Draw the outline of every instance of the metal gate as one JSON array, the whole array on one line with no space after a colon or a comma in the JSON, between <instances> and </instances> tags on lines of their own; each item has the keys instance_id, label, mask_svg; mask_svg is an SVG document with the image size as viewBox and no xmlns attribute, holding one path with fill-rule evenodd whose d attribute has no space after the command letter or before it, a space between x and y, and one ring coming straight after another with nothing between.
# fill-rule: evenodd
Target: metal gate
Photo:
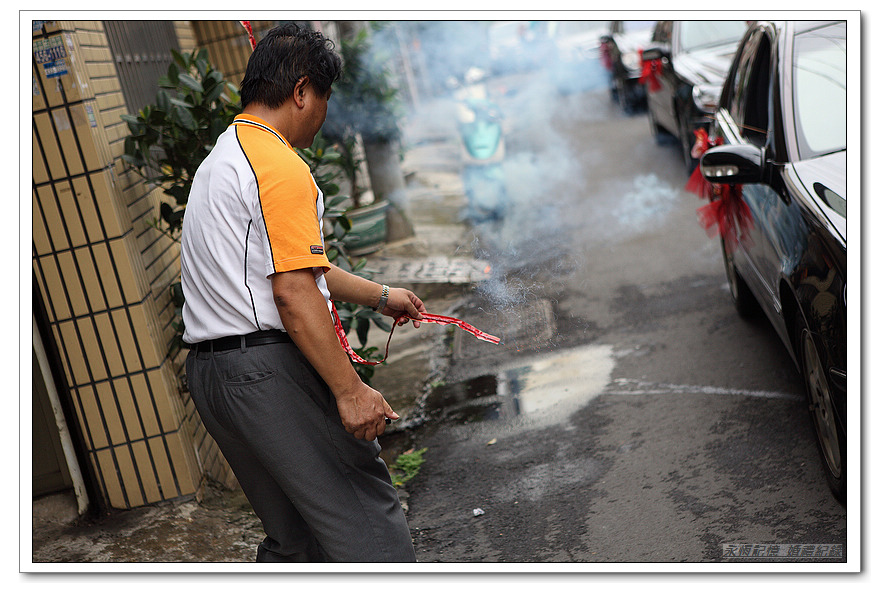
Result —
<instances>
[{"instance_id":1,"label":"metal gate","mask_svg":"<svg viewBox=\"0 0 880 593\"><path fill-rule=\"evenodd\" d=\"M121 87L129 113L135 114L146 105L155 103L159 77L166 74L168 67L173 60L171 49L179 50L179 44L172 21L104 21L103 23L115 64Z\"/></svg>"}]
</instances>

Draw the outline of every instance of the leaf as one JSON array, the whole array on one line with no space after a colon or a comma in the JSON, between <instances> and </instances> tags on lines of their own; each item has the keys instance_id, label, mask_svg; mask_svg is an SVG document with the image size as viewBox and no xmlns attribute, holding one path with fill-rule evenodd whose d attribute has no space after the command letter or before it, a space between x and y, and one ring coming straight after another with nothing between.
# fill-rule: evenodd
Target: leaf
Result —
<instances>
[{"instance_id":1,"label":"leaf","mask_svg":"<svg viewBox=\"0 0 880 593\"><path fill-rule=\"evenodd\" d=\"M170 291L173 303L178 307L182 307L184 303L184 294L182 289L182 285L180 281L175 281L170 286Z\"/></svg>"},{"instance_id":2,"label":"leaf","mask_svg":"<svg viewBox=\"0 0 880 593\"><path fill-rule=\"evenodd\" d=\"M174 197L177 204L180 205L184 205L187 203L189 192L189 188L182 185L173 185L165 190L165 193Z\"/></svg>"},{"instance_id":3,"label":"leaf","mask_svg":"<svg viewBox=\"0 0 880 593\"><path fill-rule=\"evenodd\" d=\"M170 98L168 94L164 89L160 89L156 95L156 105L162 112L167 112L170 107Z\"/></svg>"},{"instance_id":4,"label":"leaf","mask_svg":"<svg viewBox=\"0 0 880 593\"><path fill-rule=\"evenodd\" d=\"M186 88L199 93L203 93L203 87L201 83L194 77L187 73L181 73L179 78L179 82L182 87Z\"/></svg>"},{"instance_id":5,"label":"leaf","mask_svg":"<svg viewBox=\"0 0 880 593\"><path fill-rule=\"evenodd\" d=\"M189 110L178 105L175 105L172 111L173 116L178 123L185 128L193 132L197 128L195 120Z\"/></svg>"},{"instance_id":6,"label":"leaf","mask_svg":"<svg viewBox=\"0 0 880 593\"><path fill-rule=\"evenodd\" d=\"M219 99L222 94L224 89L221 85L212 85L209 90L206 91L204 99L206 103L213 103Z\"/></svg>"},{"instance_id":7,"label":"leaf","mask_svg":"<svg viewBox=\"0 0 880 593\"><path fill-rule=\"evenodd\" d=\"M340 190L340 186L335 183L329 182L322 184L321 188L325 196L336 196Z\"/></svg>"},{"instance_id":8,"label":"leaf","mask_svg":"<svg viewBox=\"0 0 880 593\"><path fill-rule=\"evenodd\" d=\"M368 322L364 323L358 323L356 329L358 338L362 347L366 346L367 339L370 326Z\"/></svg>"},{"instance_id":9,"label":"leaf","mask_svg":"<svg viewBox=\"0 0 880 593\"><path fill-rule=\"evenodd\" d=\"M373 319L373 323L382 330L386 332L390 332L392 330L392 326L386 321L384 316L379 316L381 318Z\"/></svg>"},{"instance_id":10,"label":"leaf","mask_svg":"<svg viewBox=\"0 0 880 593\"><path fill-rule=\"evenodd\" d=\"M125 121L131 134L137 136L143 134L144 129L144 125L140 118L126 114L123 114L120 116L123 121Z\"/></svg>"},{"instance_id":11,"label":"leaf","mask_svg":"<svg viewBox=\"0 0 880 593\"><path fill-rule=\"evenodd\" d=\"M172 48L171 52L175 62L179 67L183 69L187 69L188 65L187 60L182 53Z\"/></svg>"},{"instance_id":12,"label":"leaf","mask_svg":"<svg viewBox=\"0 0 880 593\"><path fill-rule=\"evenodd\" d=\"M160 205L160 217L167 222L169 217L173 214L173 209L170 204L166 202L162 202Z\"/></svg>"}]
</instances>

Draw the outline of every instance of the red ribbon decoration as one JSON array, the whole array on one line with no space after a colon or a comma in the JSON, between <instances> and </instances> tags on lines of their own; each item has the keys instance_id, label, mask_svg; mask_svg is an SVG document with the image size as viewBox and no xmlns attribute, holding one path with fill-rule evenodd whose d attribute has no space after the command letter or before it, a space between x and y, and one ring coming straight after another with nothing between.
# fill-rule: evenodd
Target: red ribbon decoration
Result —
<instances>
[{"instance_id":1,"label":"red ribbon decoration","mask_svg":"<svg viewBox=\"0 0 880 593\"><path fill-rule=\"evenodd\" d=\"M660 59L644 61L642 57L643 50L639 50L639 54L642 67L641 75L638 81L642 84L647 84L649 92L656 92L660 90L661 86L658 77L662 72L662 63Z\"/></svg>"},{"instance_id":2,"label":"red ribbon decoration","mask_svg":"<svg viewBox=\"0 0 880 593\"><path fill-rule=\"evenodd\" d=\"M696 138L691 151L691 156L698 161L700 158L708 149L722 144L724 140L720 137L709 139L707 130L699 128L693 132ZM691 192L704 199L709 199L709 194L712 184L704 179L700 171L699 165L697 165L685 186L686 191Z\"/></svg>"},{"instance_id":3,"label":"red ribbon decoration","mask_svg":"<svg viewBox=\"0 0 880 593\"><path fill-rule=\"evenodd\" d=\"M611 71L613 68L611 60L609 44L608 42L601 42L599 47L600 59L602 64L605 69Z\"/></svg>"},{"instance_id":4,"label":"red ribbon decoration","mask_svg":"<svg viewBox=\"0 0 880 593\"><path fill-rule=\"evenodd\" d=\"M753 218L747 203L742 198L742 185L714 185L712 190L715 194L714 199L697 210L699 221L710 237L720 234L723 238L727 252L731 254L740 242L745 243L749 242L749 231L753 224ZM740 237L737 236L737 225L740 231Z\"/></svg>"},{"instance_id":5,"label":"red ribbon decoration","mask_svg":"<svg viewBox=\"0 0 880 593\"><path fill-rule=\"evenodd\" d=\"M402 324L408 319L414 319L404 314L394 320L386 345L384 358L377 361L369 361L361 357L354 352L349 343L335 306L331 301L335 330L340 343L352 361L356 363L376 366L384 362L388 356L391 338L395 327ZM451 317L426 313L417 321L421 322L436 323L440 325L455 325L482 340L495 344L501 343L499 338L484 332L459 319Z\"/></svg>"},{"instance_id":6,"label":"red ribbon decoration","mask_svg":"<svg viewBox=\"0 0 880 593\"><path fill-rule=\"evenodd\" d=\"M715 184L706 180L702 175L698 164L684 188L701 198L709 200L708 204L697 209L698 221L710 237L720 234L724 238L726 250L731 253L741 241L748 241L749 231L754 223L748 204L742 199L742 185ZM719 137L709 139L707 130L700 128L694 132L696 138L690 155L697 160L710 148L723 144L723 138ZM737 236L737 226L739 227L741 238Z\"/></svg>"},{"instance_id":7,"label":"red ribbon decoration","mask_svg":"<svg viewBox=\"0 0 880 593\"><path fill-rule=\"evenodd\" d=\"M239 21L241 25L245 28L248 34L249 41L253 51L256 46L256 41L253 34L251 23L250 21Z\"/></svg>"}]
</instances>

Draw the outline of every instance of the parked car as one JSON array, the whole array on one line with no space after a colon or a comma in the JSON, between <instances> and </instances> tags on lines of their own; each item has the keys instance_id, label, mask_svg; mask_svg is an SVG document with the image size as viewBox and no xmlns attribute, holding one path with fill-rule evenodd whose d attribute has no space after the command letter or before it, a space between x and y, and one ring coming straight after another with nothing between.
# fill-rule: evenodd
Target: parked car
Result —
<instances>
[{"instance_id":1,"label":"parked car","mask_svg":"<svg viewBox=\"0 0 880 593\"><path fill-rule=\"evenodd\" d=\"M666 134L678 139L688 171L692 171L698 162L690 154L694 141L694 131L700 128L706 129L717 104L717 100L737 45L747 28L746 21L721 21L659 21L654 29L650 47L643 52L642 59L651 71L648 78L647 110L652 133L660 141Z\"/></svg>"},{"instance_id":2,"label":"parked car","mask_svg":"<svg viewBox=\"0 0 880 593\"><path fill-rule=\"evenodd\" d=\"M548 21L501 21L489 25L488 32L489 66L492 74L499 75L528 72L542 67L553 60L555 47L548 32Z\"/></svg>"},{"instance_id":3,"label":"parked car","mask_svg":"<svg viewBox=\"0 0 880 593\"><path fill-rule=\"evenodd\" d=\"M645 86L640 80L642 73L642 65L641 54L651 40L656 21L611 21L608 33L601 38L603 56L611 75L610 87L612 99L620 104L626 113L632 113L645 106L646 98Z\"/></svg>"},{"instance_id":4,"label":"parked car","mask_svg":"<svg viewBox=\"0 0 880 593\"><path fill-rule=\"evenodd\" d=\"M726 272L736 308L745 315L763 309L802 373L818 444L830 488L838 500L845 501L847 468L846 209L846 117L846 22L799 22L753 23L740 43L721 94L710 137L721 139L701 157L700 170L705 179L715 184L741 184L742 199L748 207L752 224L736 225L737 247L722 242Z\"/></svg>"},{"instance_id":5,"label":"parked car","mask_svg":"<svg viewBox=\"0 0 880 593\"><path fill-rule=\"evenodd\" d=\"M560 93L584 92L603 88L607 85L608 73L600 60L601 39L608 29L608 21L594 21L570 20L568 21L548 21L547 26L548 37L554 42L554 56L542 67L549 75L552 84Z\"/></svg>"}]
</instances>

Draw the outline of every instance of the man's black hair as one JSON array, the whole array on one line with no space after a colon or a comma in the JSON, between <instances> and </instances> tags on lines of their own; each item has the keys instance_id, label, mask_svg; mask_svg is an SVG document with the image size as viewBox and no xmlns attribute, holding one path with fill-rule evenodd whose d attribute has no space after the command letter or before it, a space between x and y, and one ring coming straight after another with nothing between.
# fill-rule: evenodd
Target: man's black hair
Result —
<instances>
[{"instance_id":1,"label":"man's black hair","mask_svg":"<svg viewBox=\"0 0 880 593\"><path fill-rule=\"evenodd\" d=\"M293 94L297 82L304 76L308 76L309 82L320 95L328 95L332 84L341 76L341 58L334 50L334 44L319 32L310 30L293 23L288 23L273 28L259 41L248 62L240 93L243 108L253 102L277 109Z\"/></svg>"}]
</instances>

